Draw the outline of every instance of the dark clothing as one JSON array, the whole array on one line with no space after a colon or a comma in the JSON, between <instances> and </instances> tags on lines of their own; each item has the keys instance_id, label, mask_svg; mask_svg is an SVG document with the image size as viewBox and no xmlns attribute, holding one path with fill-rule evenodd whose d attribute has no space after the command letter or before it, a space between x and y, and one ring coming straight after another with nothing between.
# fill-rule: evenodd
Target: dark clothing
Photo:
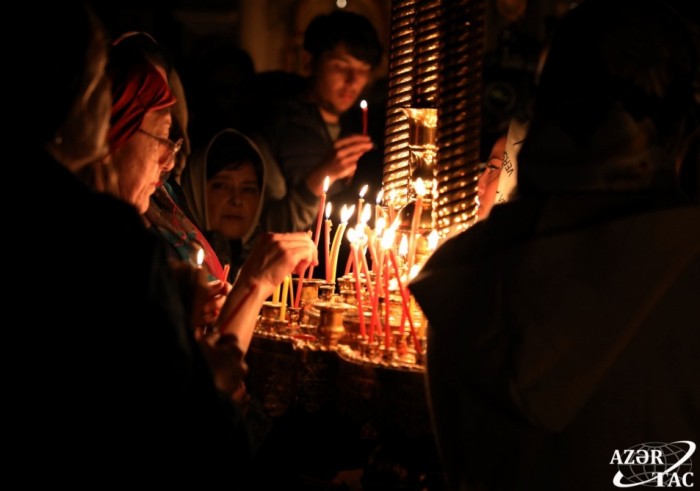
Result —
<instances>
[{"instance_id":1,"label":"dark clothing","mask_svg":"<svg viewBox=\"0 0 700 491\"><path fill-rule=\"evenodd\" d=\"M200 484L213 482L245 487L245 475L250 460L246 432L240 424L237 409L217 393L202 356L188 328L165 258L165 250L158 238L147 230L134 208L109 196L96 194L80 183L68 170L44 155L27 156L37 177L32 180L42 214L42 221L28 220L23 232L27 239L25 277L33 284L11 287L18 294L36 302L19 332L22 338L12 347L20 351L16 359L24 380L14 404L19 406L19 417L12 422L20 428L22 440L12 447L14 455L32 465L24 480L51 478L51 482L88 483L165 483L197 478ZM50 240L51 257L44 261L37 245L45 245Z\"/></svg>"},{"instance_id":2,"label":"dark clothing","mask_svg":"<svg viewBox=\"0 0 700 491\"><path fill-rule=\"evenodd\" d=\"M700 208L659 199L650 193L598 193L520 199L494 208L489 218L439 247L410 287L430 322L428 362L429 388L439 444L453 489L504 490L610 490L618 466L610 464L614 451L647 442L699 441L700 435L700 357L700 308L700 227Z\"/></svg>"},{"instance_id":3,"label":"dark clothing","mask_svg":"<svg viewBox=\"0 0 700 491\"><path fill-rule=\"evenodd\" d=\"M265 120L259 119L256 128L251 128L250 133L267 160L276 163L290 189L304 188L310 194L304 182L306 176L330 154L333 148L334 141L322 117L317 105L310 101L302 94L290 100L274 104L269 109L269 116ZM351 206L357 203L359 190L367 183L370 188L364 200L368 203L374 205L374 197L381 187L382 165L382 151L369 151L358 161L358 165L354 178L335 181L327 193L327 199L332 202L334 227L337 229L339 213L343 204ZM338 138L361 132L361 128L353 124L361 122L361 115L350 110L341 117ZM297 222L295 230L315 230L318 211L318 199L308 214ZM314 278L325 278L325 258L323 252L323 238L319 242L319 264L314 270ZM342 239L340 258L347 258L349 251L348 241ZM356 216L351 219L351 223L356 222ZM337 276L342 276L341 270Z\"/></svg>"}]
</instances>

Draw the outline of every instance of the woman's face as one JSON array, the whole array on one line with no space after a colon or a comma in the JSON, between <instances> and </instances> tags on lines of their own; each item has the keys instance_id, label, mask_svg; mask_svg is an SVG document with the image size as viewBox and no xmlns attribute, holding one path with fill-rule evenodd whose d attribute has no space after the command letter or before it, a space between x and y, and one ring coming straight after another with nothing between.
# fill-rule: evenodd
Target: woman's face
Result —
<instances>
[{"instance_id":1,"label":"woman's face","mask_svg":"<svg viewBox=\"0 0 700 491\"><path fill-rule=\"evenodd\" d=\"M260 189L253 165L249 163L245 163L234 169L224 169L207 180L207 209L210 229L220 233L230 239L242 239L253 225L260 199Z\"/></svg>"},{"instance_id":2,"label":"woman's face","mask_svg":"<svg viewBox=\"0 0 700 491\"><path fill-rule=\"evenodd\" d=\"M162 182L163 174L172 170L174 164L173 143L168 138L172 121L169 108L146 113L140 129L125 143L113 153L114 164L118 174L118 184L120 197L135 206L141 214L147 212L150 197Z\"/></svg>"},{"instance_id":3,"label":"woman's face","mask_svg":"<svg viewBox=\"0 0 700 491\"><path fill-rule=\"evenodd\" d=\"M507 137L502 135L495 143L492 149L486 168L479 178L477 192L479 200L479 206L477 210L477 216L480 221L487 217L495 203L496 194L503 161Z\"/></svg>"}]
</instances>

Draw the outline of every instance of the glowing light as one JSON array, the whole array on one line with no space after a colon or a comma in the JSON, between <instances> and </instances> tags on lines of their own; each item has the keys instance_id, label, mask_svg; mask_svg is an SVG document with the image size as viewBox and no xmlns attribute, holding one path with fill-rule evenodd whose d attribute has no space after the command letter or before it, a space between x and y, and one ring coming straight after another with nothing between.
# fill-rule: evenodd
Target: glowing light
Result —
<instances>
[{"instance_id":1,"label":"glowing light","mask_svg":"<svg viewBox=\"0 0 700 491\"><path fill-rule=\"evenodd\" d=\"M399 246L399 255L404 256L408 255L408 240L406 235L403 235Z\"/></svg>"},{"instance_id":2,"label":"glowing light","mask_svg":"<svg viewBox=\"0 0 700 491\"><path fill-rule=\"evenodd\" d=\"M331 214L332 206L330 202L328 202L326 206L325 215L326 219L329 219Z\"/></svg>"},{"instance_id":3,"label":"glowing light","mask_svg":"<svg viewBox=\"0 0 700 491\"><path fill-rule=\"evenodd\" d=\"M428 239L428 247L430 251L432 251L436 249L439 241L439 236L436 230L433 230L428 236L427 241Z\"/></svg>"},{"instance_id":4,"label":"glowing light","mask_svg":"<svg viewBox=\"0 0 700 491\"><path fill-rule=\"evenodd\" d=\"M368 189L368 185L366 183L361 189L359 193L359 197L363 199Z\"/></svg>"},{"instance_id":5,"label":"glowing light","mask_svg":"<svg viewBox=\"0 0 700 491\"><path fill-rule=\"evenodd\" d=\"M340 216L341 216L341 222L343 223L347 223L350 218L353 214L355 209L355 204L348 208L347 205L343 205Z\"/></svg>"},{"instance_id":6,"label":"glowing light","mask_svg":"<svg viewBox=\"0 0 700 491\"><path fill-rule=\"evenodd\" d=\"M413 184L414 187L417 195L420 196L424 196L426 192L425 184L424 183L422 179L423 178L418 178Z\"/></svg>"},{"instance_id":7,"label":"glowing light","mask_svg":"<svg viewBox=\"0 0 700 491\"><path fill-rule=\"evenodd\" d=\"M367 204L366 203L363 209L360 221L364 224L368 222L371 216L372 211L371 209L371 205Z\"/></svg>"}]
</instances>

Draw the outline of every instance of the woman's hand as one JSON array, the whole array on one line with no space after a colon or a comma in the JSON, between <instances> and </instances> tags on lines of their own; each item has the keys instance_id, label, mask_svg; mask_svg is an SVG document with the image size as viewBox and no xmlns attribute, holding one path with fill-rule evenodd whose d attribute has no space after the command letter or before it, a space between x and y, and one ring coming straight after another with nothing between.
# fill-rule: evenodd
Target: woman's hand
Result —
<instances>
[{"instance_id":1,"label":"woman's hand","mask_svg":"<svg viewBox=\"0 0 700 491\"><path fill-rule=\"evenodd\" d=\"M230 283L217 280L216 281L210 282L203 288L201 293L204 299L200 320L200 325L212 324L217 319L226 298L226 295L231 291L232 287Z\"/></svg>"},{"instance_id":2,"label":"woman's hand","mask_svg":"<svg viewBox=\"0 0 700 491\"><path fill-rule=\"evenodd\" d=\"M263 234L256 243L251 254L243 266L238 281L251 284L256 284L260 289L263 296L267 297L273 293L275 288L283 282L285 277L294 272L301 274L311 265L317 265L317 248L306 232L297 233L275 234Z\"/></svg>"}]
</instances>

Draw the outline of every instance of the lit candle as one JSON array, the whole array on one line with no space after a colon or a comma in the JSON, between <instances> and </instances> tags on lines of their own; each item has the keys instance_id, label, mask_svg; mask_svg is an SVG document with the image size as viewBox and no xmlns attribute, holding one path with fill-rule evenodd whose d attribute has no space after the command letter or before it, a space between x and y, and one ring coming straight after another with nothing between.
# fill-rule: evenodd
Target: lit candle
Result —
<instances>
[{"instance_id":1,"label":"lit candle","mask_svg":"<svg viewBox=\"0 0 700 491\"><path fill-rule=\"evenodd\" d=\"M385 222L384 218L380 218L379 222L375 228L375 235L374 244L377 255L377 260L375 264L375 258L372 258L372 270L376 275L377 290L380 290L382 284L381 280L382 276L383 252L381 246L382 235L384 231ZM377 292L377 297L379 296L379 292Z\"/></svg>"},{"instance_id":2,"label":"lit candle","mask_svg":"<svg viewBox=\"0 0 700 491\"><path fill-rule=\"evenodd\" d=\"M326 197L327 192L329 188L330 180L329 175L324 178L323 191L321 196L317 219L316 230L315 229L314 242L316 247L318 247L320 237L321 227L325 205ZM309 266L307 278L312 278L313 274L314 266Z\"/></svg>"},{"instance_id":3,"label":"lit candle","mask_svg":"<svg viewBox=\"0 0 700 491\"><path fill-rule=\"evenodd\" d=\"M361 189L359 193L359 196L357 210L357 224L361 223L363 211L364 203L364 196L368 189L368 185L366 183Z\"/></svg>"},{"instance_id":4,"label":"lit candle","mask_svg":"<svg viewBox=\"0 0 700 491\"><path fill-rule=\"evenodd\" d=\"M384 192L383 187L377 194L376 198L375 215L375 219L374 223L376 229L377 220L382 217L383 217L383 211L381 207L381 203L383 198Z\"/></svg>"},{"instance_id":5,"label":"lit candle","mask_svg":"<svg viewBox=\"0 0 700 491\"><path fill-rule=\"evenodd\" d=\"M416 192L416 198L414 204L414 210L409 238L408 269L410 271L415 261L415 254L417 242L417 238L416 236L420 223L422 211L422 204L423 196L426 191L422 178L418 178L413 184Z\"/></svg>"},{"instance_id":6,"label":"lit candle","mask_svg":"<svg viewBox=\"0 0 700 491\"><path fill-rule=\"evenodd\" d=\"M360 326L360 333L362 337L366 336L366 331L362 298L362 290L360 276L360 270L359 266L354 268L356 298L359 324ZM350 228L347 233L347 237L350 242L351 253L354 259L355 265L359 264L359 260L356 241L357 239L356 231L352 228Z\"/></svg>"},{"instance_id":7,"label":"lit candle","mask_svg":"<svg viewBox=\"0 0 700 491\"><path fill-rule=\"evenodd\" d=\"M357 255L360 259L362 270L366 279L366 285L371 304L372 313L369 332L369 340L371 343L374 339L374 331L377 315L377 288L374 287L372 283L366 256L362 251L364 247L364 243L368 240L367 236L363 234L360 236L360 231L356 230L358 234L357 247ZM359 269L359 264L356 269Z\"/></svg>"},{"instance_id":8,"label":"lit candle","mask_svg":"<svg viewBox=\"0 0 700 491\"><path fill-rule=\"evenodd\" d=\"M343 205L340 216L341 222L332 242L330 255L331 267L331 277L330 282L335 284L336 278L338 257L339 255L340 243L344 235L348 220L352 215L354 211L354 206L349 208L345 205Z\"/></svg>"},{"instance_id":9,"label":"lit candle","mask_svg":"<svg viewBox=\"0 0 700 491\"><path fill-rule=\"evenodd\" d=\"M330 273L331 269L330 264L330 235L332 224L330 218L332 207L331 203L329 202L326 207L326 217L324 231L324 248L325 270L325 274L326 282L330 282L331 275Z\"/></svg>"},{"instance_id":10,"label":"lit candle","mask_svg":"<svg viewBox=\"0 0 700 491\"><path fill-rule=\"evenodd\" d=\"M290 275L286 275L284 279L282 290L281 299L281 306L279 318L280 320L284 320L286 316L286 310L289 292L289 288L291 281Z\"/></svg>"},{"instance_id":11,"label":"lit candle","mask_svg":"<svg viewBox=\"0 0 700 491\"><path fill-rule=\"evenodd\" d=\"M197 266L198 268L202 268L205 253L203 248L200 248L197 253L196 260Z\"/></svg>"},{"instance_id":12,"label":"lit candle","mask_svg":"<svg viewBox=\"0 0 700 491\"><path fill-rule=\"evenodd\" d=\"M360 103L360 106L362 110L362 134L367 136L368 132L368 106L367 101L363 99Z\"/></svg>"}]
</instances>

